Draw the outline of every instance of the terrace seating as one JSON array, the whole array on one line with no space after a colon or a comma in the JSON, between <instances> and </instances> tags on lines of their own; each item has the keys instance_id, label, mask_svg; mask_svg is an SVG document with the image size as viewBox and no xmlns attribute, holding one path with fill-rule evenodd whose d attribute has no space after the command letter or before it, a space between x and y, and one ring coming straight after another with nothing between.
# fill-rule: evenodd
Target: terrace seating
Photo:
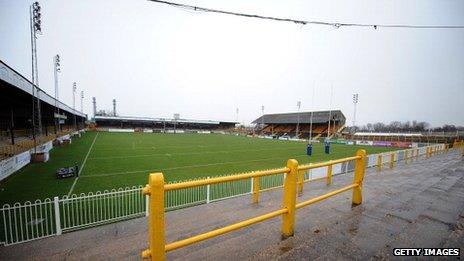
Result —
<instances>
[{"instance_id":1,"label":"terrace seating","mask_svg":"<svg viewBox=\"0 0 464 261\"><path fill-rule=\"evenodd\" d=\"M282 135L286 133L290 135L296 133L296 125L290 124L270 124L263 128L262 131L266 133L271 133L279 135ZM327 133L328 127L328 126L324 124L325 125L316 124L312 126L312 132L310 125L306 124L300 124L299 129L300 137L304 137L309 135L310 131L311 132L315 135L320 135L326 133ZM334 133L340 130L339 125L334 125L330 127L330 133Z\"/></svg>"}]
</instances>

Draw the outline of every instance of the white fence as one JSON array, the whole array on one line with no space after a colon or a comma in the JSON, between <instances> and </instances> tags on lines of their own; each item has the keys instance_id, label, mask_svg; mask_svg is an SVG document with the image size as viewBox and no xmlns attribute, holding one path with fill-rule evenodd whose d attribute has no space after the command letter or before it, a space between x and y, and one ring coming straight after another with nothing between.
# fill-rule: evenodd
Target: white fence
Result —
<instances>
[{"instance_id":1,"label":"white fence","mask_svg":"<svg viewBox=\"0 0 464 261\"><path fill-rule=\"evenodd\" d=\"M65 232L84 228L148 215L147 210L148 202L146 197L142 196L142 186L101 192L67 196L61 198L47 199L43 201L27 202L23 204L5 205L0 209L0 244L9 245L25 242L32 240L60 234ZM165 197L165 205L167 211L216 201L252 193L253 184L251 179L203 186L171 191L167 191ZM260 185L262 191L283 186L284 175L277 174L260 178ZM333 176L352 172L354 168L354 161L333 165ZM303 179L308 180L322 177L326 175L327 167L309 170L305 174ZM405 150L383 153L384 165L388 162L390 153L395 153L395 161L405 160ZM377 163L377 154L368 155L367 167L374 167ZM425 155L426 147L418 148L420 155ZM442 149L444 145L435 145Z\"/></svg>"}]
</instances>

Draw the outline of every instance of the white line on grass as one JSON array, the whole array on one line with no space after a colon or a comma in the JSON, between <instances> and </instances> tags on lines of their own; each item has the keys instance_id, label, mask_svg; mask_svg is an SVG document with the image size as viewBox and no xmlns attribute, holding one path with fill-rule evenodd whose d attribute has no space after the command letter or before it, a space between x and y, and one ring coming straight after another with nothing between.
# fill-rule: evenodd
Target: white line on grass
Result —
<instances>
[{"instance_id":1,"label":"white line on grass","mask_svg":"<svg viewBox=\"0 0 464 261\"><path fill-rule=\"evenodd\" d=\"M277 149L273 148L270 148L266 149L259 149L251 150L247 149L237 150L230 150L208 151L197 152L175 153L162 153L146 154L136 155L114 156L94 157L88 158L91 160L118 159L132 158L147 157L160 156L164 156L191 155L213 154L221 153L225 153L226 154L238 152L249 152L270 151L274 151ZM285 151L298 149L296 146L295 148L291 148L279 149L279 151Z\"/></svg>"},{"instance_id":2,"label":"white line on grass","mask_svg":"<svg viewBox=\"0 0 464 261\"><path fill-rule=\"evenodd\" d=\"M94 175L90 175L83 177L86 178L93 178L98 177L113 176L131 174L138 173L159 171L172 170L190 168L203 167L219 165L223 165L241 163L248 163L253 162L264 161L280 159L287 159L290 157L275 157L273 158L269 158L259 159L244 161L233 161L225 162L213 163L205 164L191 165L175 167L158 169L156 170L152 169L135 171L118 172L110 173L105 173ZM306 154L301 154L303 155L297 155L293 157L299 157L306 156Z\"/></svg>"},{"instance_id":3,"label":"white line on grass","mask_svg":"<svg viewBox=\"0 0 464 261\"><path fill-rule=\"evenodd\" d=\"M158 147L159 144L157 144L157 147L151 146L139 146L138 145L137 150L152 150L175 148L181 148L183 149L188 148L197 148L203 145L187 145L189 146L183 145L161 146ZM204 147L212 148L213 147L228 147L226 148L240 147L252 145L253 145L257 143L245 143L238 145L234 145L224 146L223 144L219 145L215 145L203 146ZM100 151L114 150L114 145L100 145L98 149L95 150ZM133 149L130 144L124 145L126 146L119 145L118 150L133 150ZM294 145L298 147L303 143L299 143L301 144L291 144L292 146ZM110 146L113 148L103 148L101 147L105 147L106 146L106 147Z\"/></svg>"},{"instance_id":4,"label":"white line on grass","mask_svg":"<svg viewBox=\"0 0 464 261\"><path fill-rule=\"evenodd\" d=\"M85 157L81 167L79 170L78 174L73 183L67 195L69 197L71 194L77 182L84 167L88 157L98 136L99 134L99 132L98 131Z\"/></svg>"}]
</instances>

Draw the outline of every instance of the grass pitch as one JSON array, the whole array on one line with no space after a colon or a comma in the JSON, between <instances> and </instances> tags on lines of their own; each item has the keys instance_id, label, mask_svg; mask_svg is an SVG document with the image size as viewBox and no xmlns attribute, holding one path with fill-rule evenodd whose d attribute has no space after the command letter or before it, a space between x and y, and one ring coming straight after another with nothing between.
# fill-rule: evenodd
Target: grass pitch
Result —
<instances>
[{"instance_id":1,"label":"grass pitch","mask_svg":"<svg viewBox=\"0 0 464 261\"><path fill-rule=\"evenodd\" d=\"M370 154L392 150L393 148L331 144L331 155L324 154L323 144L314 144L312 156L306 156L306 144L302 142L262 139L239 136L215 134L171 134L87 132L81 138L73 139L72 145L55 148L50 152L50 160L46 163L30 164L0 183L0 204L29 201L66 195L100 191L124 187L143 185L147 183L148 174L152 172L163 172L166 181L176 181L202 177L222 175L254 170L283 167L288 159L293 158L297 159L300 164L353 156L358 149L363 148ZM81 169L80 178L57 179L55 173L58 168L73 165L77 161Z\"/></svg>"}]
</instances>

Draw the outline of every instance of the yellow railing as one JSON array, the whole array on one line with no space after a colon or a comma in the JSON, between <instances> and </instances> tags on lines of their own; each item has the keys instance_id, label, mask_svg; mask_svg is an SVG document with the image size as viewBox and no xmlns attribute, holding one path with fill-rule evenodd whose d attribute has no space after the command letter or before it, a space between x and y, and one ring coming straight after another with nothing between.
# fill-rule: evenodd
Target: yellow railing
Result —
<instances>
[{"instance_id":1,"label":"yellow railing","mask_svg":"<svg viewBox=\"0 0 464 261\"><path fill-rule=\"evenodd\" d=\"M453 148L459 149L457 148L463 148L464 146L464 140L458 141L456 141L458 140L454 141L453 146Z\"/></svg>"},{"instance_id":2,"label":"yellow railing","mask_svg":"<svg viewBox=\"0 0 464 261\"><path fill-rule=\"evenodd\" d=\"M166 252L170 251L202 241L217 236L263 221L276 217L282 216L282 223L281 232L283 239L294 235L295 214L296 210L349 190L353 190L352 199L352 204L357 205L362 203L362 186L366 165L366 152L359 149L355 156L337 160L313 164L301 165L294 159L288 160L286 167L271 170L259 171L243 174L170 184L165 184L163 173L153 173L149 175L149 181L147 186L143 190L143 194L149 196L149 249L142 252L142 257L154 260L164 260ZM259 178L264 176L275 175L277 174L285 175L283 188L283 206L275 211L208 232L188 238L167 244L165 243L164 202L164 197L165 191L169 191L246 179L253 179L253 202L259 201ZM296 201L297 191L301 192L303 188L303 182L302 173L306 170L328 166L328 172L327 183L331 182L331 169L334 164L346 162L355 160L355 165L354 178L352 184L342 188L297 204Z\"/></svg>"},{"instance_id":3,"label":"yellow railing","mask_svg":"<svg viewBox=\"0 0 464 261\"><path fill-rule=\"evenodd\" d=\"M454 141L453 145L453 149L461 149L462 147L461 156L464 157L464 140L460 140L462 141Z\"/></svg>"}]
</instances>

